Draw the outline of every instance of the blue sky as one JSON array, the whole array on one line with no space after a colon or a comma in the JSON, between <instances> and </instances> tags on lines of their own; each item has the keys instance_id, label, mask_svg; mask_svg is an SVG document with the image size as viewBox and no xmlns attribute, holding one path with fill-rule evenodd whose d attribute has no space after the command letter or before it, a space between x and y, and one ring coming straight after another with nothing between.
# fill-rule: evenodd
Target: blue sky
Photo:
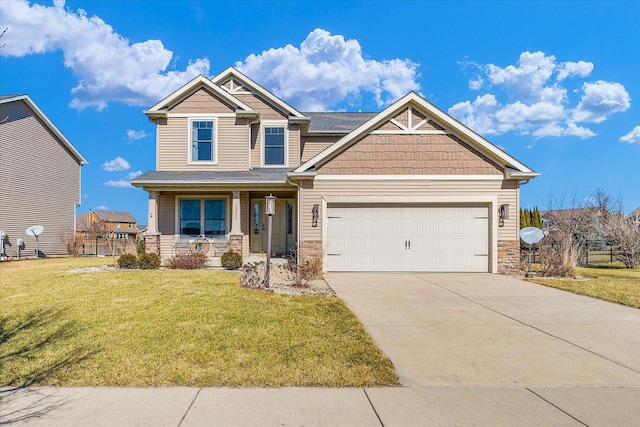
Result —
<instances>
[{"instance_id":1,"label":"blue sky","mask_svg":"<svg viewBox=\"0 0 640 427\"><path fill-rule=\"evenodd\" d=\"M546 208L551 197L559 204L583 203L598 187L621 201L627 213L640 205L640 2L636 1L348 1L108 1L92 0L47 1L3 0L0 4L0 29L8 28L0 43L0 94L28 94L90 163L82 170L82 213L96 208L131 212L143 224L147 218L147 193L129 186L128 180L155 167L154 127L142 112L201 72L209 77L233 65L300 110L377 111L413 89L542 175L521 188L521 206Z\"/></svg>"}]
</instances>

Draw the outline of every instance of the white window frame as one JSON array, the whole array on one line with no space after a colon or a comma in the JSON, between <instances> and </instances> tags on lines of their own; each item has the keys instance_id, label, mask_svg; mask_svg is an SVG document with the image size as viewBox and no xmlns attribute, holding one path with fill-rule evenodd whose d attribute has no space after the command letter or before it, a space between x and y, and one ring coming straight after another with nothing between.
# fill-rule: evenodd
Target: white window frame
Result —
<instances>
[{"instance_id":1,"label":"white window frame","mask_svg":"<svg viewBox=\"0 0 640 427\"><path fill-rule=\"evenodd\" d=\"M260 144L261 144L260 152L261 160L261 167L269 168L270 167L277 168L288 167L289 163L289 126L287 120L265 120L261 122L260 130L261 138ZM284 164L275 165L265 164L265 127L284 127Z\"/></svg>"},{"instance_id":2,"label":"white window frame","mask_svg":"<svg viewBox=\"0 0 640 427\"><path fill-rule=\"evenodd\" d=\"M205 115L207 116L190 116L188 120L188 164L197 165L218 165L218 147L219 143L218 126L218 116ZM212 122L212 128L213 136L212 140L213 148L212 152L213 160L209 161L205 160L193 160L193 122L202 122Z\"/></svg>"},{"instance_id":3,"label":"white window frame","mask_svg":"<svg viewBox=\"0 0 640 427\"><path fill-rule=\"evenodd\" d=\"M195 196L186 195L176 196L175 201L175 234L177 235L181 234L180 221L180 200L200 200L200 235L204 235L204 201L217 199L220 200L225 200L225 231L224 236L228 235L230 231L231 215L230 196L220 195L199 195Z\"/></svg>"}]
</instances>

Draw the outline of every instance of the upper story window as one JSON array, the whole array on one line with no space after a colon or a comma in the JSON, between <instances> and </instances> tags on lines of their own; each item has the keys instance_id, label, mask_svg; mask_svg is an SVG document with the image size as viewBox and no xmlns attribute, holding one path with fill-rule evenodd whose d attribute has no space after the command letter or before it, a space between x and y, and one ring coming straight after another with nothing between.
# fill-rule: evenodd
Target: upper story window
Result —
<instances>
[{"instance_id":1,"label":"upper story window","mask_svg":"<svg viewBox=\"0 0 640 427\"><path fill-rule=\"evenodd\" d=\"M191 162L216 162L215 131L215 120L193 120L191 123L191 153L190 158Z\"/></svg>"},{"instance_id":2,"label":"upper story window","mask_svg":"<svg viewBox=\"0 0 640 427\"><path fill-rule=\"evenodd\" d=\"M263 164L266 166L286 166L287 159L286 146L286 125L277 125L265 124L263 128Z\"/></svg>"}]
</instances>

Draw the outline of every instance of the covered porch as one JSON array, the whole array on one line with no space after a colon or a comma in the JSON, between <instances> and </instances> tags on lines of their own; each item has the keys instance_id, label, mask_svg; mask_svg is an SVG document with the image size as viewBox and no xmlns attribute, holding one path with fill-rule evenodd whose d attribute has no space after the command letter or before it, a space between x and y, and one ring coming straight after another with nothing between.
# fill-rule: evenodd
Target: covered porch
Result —
<instances>
[{"instance_id":1,"label":"covered porch","mask_svg":"<svg viewBox=\"0 0 640 427\"><path fill-rule=\"evenodd\" d=\"M207 254L212 266L220 265L220 256L229 249L239 253L246 259L259 259L266 256L268 218L265 212L266 196L275 195L275 214L272 219L271 255L276 256L286 255L295 249L298 239L298 204L297 187L287 181L286 170L269 169L265 172L255 171L228 173L206 173L208 180L178 179L168 180L167 173L150 172L137 179L134 185L143 187L149 194L148 230L145 237L147 251L157 253L165 260L177 254L197 251ZM234 177L233 182L225 178Z\"/></svg>"}]
</instances>

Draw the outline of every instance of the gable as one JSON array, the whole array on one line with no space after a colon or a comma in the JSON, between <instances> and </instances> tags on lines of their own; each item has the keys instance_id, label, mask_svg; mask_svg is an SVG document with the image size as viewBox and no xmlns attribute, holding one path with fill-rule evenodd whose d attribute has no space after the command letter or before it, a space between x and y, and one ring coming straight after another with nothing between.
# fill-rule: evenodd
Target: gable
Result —
<instances>
[{"instance_id":1,"label":"gable","mask_svg":"<svg viewBox=\"0 0 640 427\"><path fill-rule=\"evenodd\" d=\"M191 94L170 108L171 113L207 113L211 114L226 113L234 113L236 108L218 95L213 93L203 86Z\"/></svg>"},{"instance_id":2,"label":"gable","mask_svg":"<svg viewBox=\"0 0 640 427\"><path fill-rule=\"evenodd\" d=\"M278 120L287 119L288 117L286 113L280 110L275 108L258 96L253 94L247 93L249 94L235 94L236 97L254 110L259 112L261 119L270 120Z\"/></svg>"},{"instance_id":3,"label":"gable","mask_svg":"<svg viewBox=\"0 0 640 427\"><path fill-rule=\"evenodd\" d=\"M503 168L479 151L446 130L429 117L425 111L410 105L401 110L342 152L317 169L319 175L335 174L340 175L478 175L503 175Z\"/></svg>"},{"instance_id":4,"label":"gable","mask_svg":"<svg viewBox=\"0 0 640 427\"><path fill-rule=\"evenodd\" d=\"M317 170L319 174L436 174L497 175L502 173L505 179L527 180L540 175L427 101L415 92L411 92L388 107L326 149L311 158L295 169L293 173L303 173ZM384 156L378 152L388 152Z\"/></svg>"},{"instance_id":5,"label":"gable","mask_svg":"<svg viewBox=\"0 0 640 427\"><path fill-rule=\"evenodd\" d=\"M369 134L319 168L318 175L502 175L503 171L501 167L484 155L471 147L456 136L448 135L408 134Z\"/></svg>"},{"instance_id":6,"label":"gable","mask_svg":"<svg viewBox=\"0 0 640 427\"><path fill-rule=\"evenodd\" d=\"M27 95L22 95L18 96L7 96L0 99L0 121L3 126L4 139L10 142L23 138L29 142L37 139L36 134L43 141L50 141L56 143L48 144L47 151L58 156L64 153L72 158L75 163L81 165L89 164L86 160ZM11 135L11 138L6 135Z\"/></svg>"}]
</instances>

